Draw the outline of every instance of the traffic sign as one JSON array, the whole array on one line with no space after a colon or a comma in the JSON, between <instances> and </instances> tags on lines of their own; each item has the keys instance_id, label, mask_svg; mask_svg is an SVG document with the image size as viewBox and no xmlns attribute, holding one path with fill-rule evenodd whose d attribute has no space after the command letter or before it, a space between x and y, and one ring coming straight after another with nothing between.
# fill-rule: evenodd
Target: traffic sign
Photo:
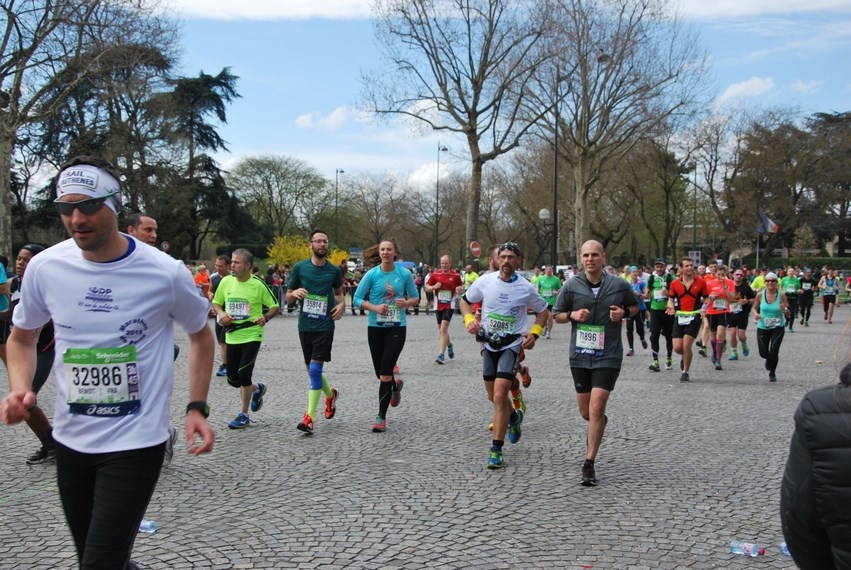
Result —
<instances>
[{"instance_id":1,"label":"traffic sign","mask_svg":"<svg viewBox=\"0 0 851 570\"><path fill-rule=\"evenodd\" d=\"M470 251L473 256L477 258L481 255L481 247L478 241L472 241L470 245Z\"/></svg>"}]
</instances>

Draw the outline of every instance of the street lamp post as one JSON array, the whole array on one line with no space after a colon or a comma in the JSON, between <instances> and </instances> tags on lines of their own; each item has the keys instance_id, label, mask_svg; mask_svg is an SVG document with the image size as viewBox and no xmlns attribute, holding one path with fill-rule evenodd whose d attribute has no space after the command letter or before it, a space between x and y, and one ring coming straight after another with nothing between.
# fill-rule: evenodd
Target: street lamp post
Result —
<instances>
[{"instance_id":1,"label":"street lamp post","mask_svg":"<svg viewBox=\"0 0 851 570\"><path fill-rule=\"evenodd\" d=\"M446 146L443 146L438 140L437 151L437 169L436 184L435 207L434 243L435 248L434 252L435 258L435 262L434 267L439 267L440 256L439 255L439 185L440 153L448 150Z\"/></svg>"},{"instance_id":2,"label":"street lamp post","mask_svg":"<svg viewBox=\"0 0 851 570\"><path fill-rule=\"evenodd\" d=\"M335 198L334 221L334 246L339 248L338 225L338 195L339 179L339 175L344 173L344 170L337 168L335 172Z\"/></svg>"},{"instance_id":3,"label":"street lamp post","mask_svg":"<svg viewBox=\"0 0 851 570\"><path fill-rule=\"evenodd\" d=\"M558 206L558 186L559 138L559 104L560 100L559 87L561 76L556 74L555 88L554 153L553 180L553 209L552 213L553 219L553 232L551 246L551 264L555 270L558 258L559 219Z\"/></svg>"},{"instance_id":4,"label":"street lamp post","mask_svg":"<svg viewBox=\"0 0 851 570\"><path fill-rule=\"evenodd\" d=\"M548 221L551 215L550 211L546 208L542 208L538 214L539 219L542 221L545 227L548 225ZM553 264L554 270L555 268L555 264ZM554 237L553 240L554 242Z\"/></svg>"}]
</instances>

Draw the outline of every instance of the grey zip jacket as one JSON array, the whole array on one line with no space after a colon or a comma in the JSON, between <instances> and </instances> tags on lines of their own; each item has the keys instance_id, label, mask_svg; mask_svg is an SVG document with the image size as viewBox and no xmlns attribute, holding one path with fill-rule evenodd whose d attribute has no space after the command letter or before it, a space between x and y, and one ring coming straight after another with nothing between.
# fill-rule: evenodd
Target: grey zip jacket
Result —
<instances>
[{"instance_id":1,"label":"grey zip jacket","mask_svg":"<svg viewBox=\"0 0 851 570\"><path fill-rule=\"evenodd\" d=\"M571 319L570 367L593 369L602 368L620 368L623 359L622 322L611 322L609 314L610 306L615 305L625 309L638 304L633 290L623 278L603 272L601 285L596 293L592 289L583 271L566 282L560 291L553 307L553 314L566 313L587 308L591 313L584 324Z\"/></svg>"}]
</instances>

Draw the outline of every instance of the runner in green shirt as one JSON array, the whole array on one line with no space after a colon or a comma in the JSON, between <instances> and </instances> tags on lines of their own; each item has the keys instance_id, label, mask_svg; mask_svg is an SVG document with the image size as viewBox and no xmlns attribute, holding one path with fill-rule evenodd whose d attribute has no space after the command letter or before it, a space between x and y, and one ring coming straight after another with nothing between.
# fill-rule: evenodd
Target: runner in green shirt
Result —
<instances>
[{"instance_id":1,"label":"runner in green shirt","mask_svg":"<svg viewBox=\"0 0 851 570\"><path fill-rule=\"evenodd\" d=\"M545 330L545 338L550 339L553 326L552 308L554 304L559 291L561 288L561 280L553 274L553 265L546 265L544 274L538 278L536 285L539 293L546 302L550 312Z\"/></svg>"}]
</instances>

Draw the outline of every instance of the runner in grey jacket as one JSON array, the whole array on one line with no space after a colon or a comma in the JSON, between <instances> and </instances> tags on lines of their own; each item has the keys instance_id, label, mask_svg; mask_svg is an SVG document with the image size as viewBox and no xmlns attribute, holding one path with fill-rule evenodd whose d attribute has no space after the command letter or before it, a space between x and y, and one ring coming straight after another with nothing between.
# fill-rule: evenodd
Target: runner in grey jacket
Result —
<instances>
[{"instance_id":1,"label":"runner in grey jacket","mask_svg":"<svg viewBox=\"0 0 851 570\"><path fill-rule=\"evenodd\" d=\"M594 487L597 483L594 464L607 420L605 413L606 403L618 377L623 358L622 331L622 319L638 314L638 301L627 281L603 271L606 261L606 255L602 244L592 240L582 245L581 254L584 271L566 282L553 305L554 320L559 323L572 322L570 349L570 364L580 415L589 422L586 459L583 465L581 484Z\"/></svg>"}]
</instances>

